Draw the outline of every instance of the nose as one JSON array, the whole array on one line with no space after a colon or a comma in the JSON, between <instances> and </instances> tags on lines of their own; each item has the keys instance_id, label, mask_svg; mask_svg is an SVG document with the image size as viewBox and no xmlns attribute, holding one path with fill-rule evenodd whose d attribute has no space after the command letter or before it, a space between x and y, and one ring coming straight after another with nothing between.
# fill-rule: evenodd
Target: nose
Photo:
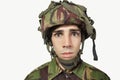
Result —
<instances>
[{"instance_id":1,"label":"nose","mask_svg":"<svg viewBox=\"0 0 120 80\"><path fill-rule=\"evenodd\" d=\"M63 43L64 41L63 45L63 48L71 48L72 47L72 43L71 39L69 35L65 36L64 37Z\"/></svg>"}]
</instances>

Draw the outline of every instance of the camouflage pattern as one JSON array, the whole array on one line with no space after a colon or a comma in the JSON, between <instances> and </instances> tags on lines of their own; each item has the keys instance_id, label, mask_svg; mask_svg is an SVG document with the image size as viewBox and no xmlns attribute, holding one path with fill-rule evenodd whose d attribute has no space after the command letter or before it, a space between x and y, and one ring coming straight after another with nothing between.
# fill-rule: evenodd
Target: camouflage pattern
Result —
<instances>
[{"instance_id":1,"label":"camouflage pattern","mask_svg":"<svg viewBox=\"0 0 120 80\"><path fill-rule=\"evenodd\" d=\"M66 1L60 2L56 2L52 1L48 8L49 9L47 9L41 13L40 14L39 16L40 20L41 27L39 27L39 30L43 33L46 29L57 25L68 24L76 24L80 25L83 21L84 22L86 26L83 27L85 28L87 35L84 37L87 38L90 36L95 39L95 33L96 35L94 27L92 26L94 22L92 21L94 20L90 19L91 18L87 16L86 9L85 7L81 5L77 5L71 2Z\"/></svg>"},{"instance_id":2,"label":"camouflage pattern","mask_svg":"<svg viewBox=\"0 0 120 80\"><path fill-rule=\"evenodd\" d=\"M87 13L87 9L84 6L75 4L71 2L66 1L68 0L62 0L64 1L57 2L51 1L51 3L48 8L44 11L40 13L39 18L40 18L39 23L40 21L40 27L37 29L42 32L42 36L44 40L44 43L47 44L47 48L50 53L51 53L49 49L49 45L50 47L52 43L51 44L50 38L52 38L47 36L50 36L50 32L47 30L51 30L48 28L55 27L58 25L71 24L81 25L79 26L82 31L82 45L83 43L81 51L83 50L84 42L84 40L88 38L88 37L92 37L91 38L93 41L93 52L94 60L98 60L97 53L96 55L95 43L94 41L96 37L96 31L94 27L93 26L94 21L89 17L88 17ZM84 22L84 26L83 24Z\"/></svg>"},{"instance_id":3,"label":"camouflage pattern","mask_svg":"<svg viewBox=\"0 0 120 80\"><path fill-rule=\"evenodd\" d=\"M85 24L84 29L85 29L87 34L86 33L85 39L88 39L86 38L91 37L93 40L93 50L95 47L94 39L96 38L96 34L95 29L93 26L93 20L89 17L87 16L86 9L85 7L81 5L77 5L73 3L71 3L66 0L62 1L64 2L54 2L52 1L48 8L39 15L40 21L40 25L39 30L43 33L49 28L57 26L55 25L72 24L76 24L81 25L83 23ZM63 71L58 65L54 57L53 56L52 61L51 61L39 67L30 73L24 80L55 80L68 80L70 79L62 79L62 77L58 78L60 79L55 79L59 74L60 76ZM76 76L77 77L70 80L111 80L110 79L107 74L91 65L86 63L83 61L82 61L70 72ZM43 71L45 73L43 74L41 74L41 70L42 70L47 67L47 73ZM47 75L47 79L43 79L42 77L44 74ZM94 53L95 59L97 59L96 53L95 55ZM71 75L70 77L72 77Z\"/></svg>"},{"instance_id":4,"label":"camouflage pattern","mask_svg":"<svg viewBox=\"0 0 120 80\"><path fill-rule=\"evenodd\" d=\"M83 62L76 67L78 68L76 68L71 72L74 73L79 79L80 80L110 80L110 78L106 75L108 74L106 74L100 70L94 67L93 66L86 63L82 61ZM44 80L41 78L40 71L41 69L47 66L48 66L48 77L47 75L48 79L49 80L54 80L55 77L61 73L61 70L58 66L54 58L52 61L45 64L39 67L29 74L25 79L26 80ZM66 80L68 79L63 79ZM75 80L77 79L72 79ZM61 78L60 80L62 80Z\"/></svg>"}]
</instances>

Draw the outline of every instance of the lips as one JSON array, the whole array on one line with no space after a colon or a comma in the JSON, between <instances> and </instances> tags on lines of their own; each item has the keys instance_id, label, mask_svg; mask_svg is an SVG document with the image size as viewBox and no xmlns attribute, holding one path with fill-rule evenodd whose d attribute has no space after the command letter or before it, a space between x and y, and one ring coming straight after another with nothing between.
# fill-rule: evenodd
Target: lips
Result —
<instances>
[{"instance_id":1,"label":"lips","mask_svg":"<svg viewBox=\"0 0 120 80\"><path fill-rule=\"evenodd\" d=\"M68 60L72 58L74 56L73 52L63 52L61 55L62 58Z\"/></svg>"},{"instance_id":2,"label":"lips","mask_svg":"<svg viewBox=\"0 0 120 80\"><path fill-rule=\"evenodd\" d=\"M67 55L72 54L72 52L64 52L63 55Z\"/></svg>"}]
</instances>

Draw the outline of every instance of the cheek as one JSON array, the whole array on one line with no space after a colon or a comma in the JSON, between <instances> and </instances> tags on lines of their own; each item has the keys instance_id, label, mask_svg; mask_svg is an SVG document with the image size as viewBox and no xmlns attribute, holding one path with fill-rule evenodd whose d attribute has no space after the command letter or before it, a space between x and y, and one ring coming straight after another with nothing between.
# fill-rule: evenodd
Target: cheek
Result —
<instances>
[{"instance_id":1,"label":"cheek","mask_svg":"<svg viewBox=\"0 0 120 80\"><path fill-rule=\"evenodd\" d=\"M73 44L77 46L81 45L81 38L74 38L76 39L72 39Z\"/></svg>"},{"instance_id":2,"label":"cheek","mask_svg":"<svg viewBox=\"0 0 120 80\"><path fill-rule=\"evenodd\" d=\"M76 45L76 49L80 49L80 47L81 43L79 42L80 43L76 43L75 47Z\"/></svg>"},{"instance_id":3,"label":"cheek","mask_svg":"<svg viewBox=\"0 0 120 80\"><path fill-rule=\"evenodd\" d=\"M59 50L60 46L60 42L55 40L54 38L51 39L53 47L55 51L55 52Z\"/></svg>"},{"instance_id":4,"label":"cheek","mask_svg":"<svg viewBox=\"0 0 120 80\"><path fill-rule=\"evenodd\" d=\"M79 51L81 44L81 40L78 40L74 41L73 45L74 43L74 49L77 51Z\"/></svg>"}]
</instances>

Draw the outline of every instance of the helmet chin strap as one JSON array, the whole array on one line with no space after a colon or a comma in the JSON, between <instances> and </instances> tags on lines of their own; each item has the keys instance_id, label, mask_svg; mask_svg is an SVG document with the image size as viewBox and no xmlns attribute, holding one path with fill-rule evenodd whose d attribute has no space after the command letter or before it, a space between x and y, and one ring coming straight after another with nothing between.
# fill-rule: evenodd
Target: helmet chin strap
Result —
<instances>
[{"instance_id":1,"label":"helmet chin strap","mask_svg":"<svg viewBox=\"0 0 120 80\"><path fill-rule=\"evenodd\" d=\"M76 66L82 62L81 57L80 59L80 54L82 54L83 47L84 45L84 40L82 43L82 46L78 53L78 55L73 59L69 60L65 60L61 59L56 55L54 50L52 46L48 44L47 43L47 48L48 52L52 53L51 54L51 59L54 58L55 58L57 62L61 69L62 69L66 72L72 71Z\"/></svg>"},{"instance_id":2,"label":"helmet chin strap","mask_svg":"<svg viewBox=\"0 0 120 80\"><path fill-rule=\"evenodd\" d=\"M92 47L93 55L93 60L97 61L98 59L98 57L96 51L95 38L94 39L95 35L94 34L91 38L93 43L93 49ZM84 43L85 40L83 35L82 45L81 50L81 55L83 53Z\"/></svg>"},{"instance_id":3,"label":"helmet chin strap","mask_svg":"<svg viewBox=\"0 0 120 80\"><path fill-rule=\"evenodd\" d=\"M93 43L93 52L94 60L96 60L97 62L98 58L95 47L96 47L94 39L92 39Z\"/></svg>"},{"instance_id":4,"label":"helmet chin strap","mask_svg":"<svg viewBox=\"0 0 120 80\"><path fill-rule=\"evenodd\" d=\"M47 44L47 49L50 54L51 54L51 60L52 58L52 57L56 57L57 55L56 56L54 49L53 51L53 47L49 44ZM98 59L98 57L96 51L95 47L96 49L95 41L96 40L92 39L93 45L93 57L95 58L93 58L96 62ZM82 44L81 48L79 52L79 55L82 54L83 54L84 42L84 40L82 40ZM51 46L51 50L50 48ZM80 57L81 56L79 56L79 57Z\"/></svg>"},{"instance_id":5,"label":"helmet chin strap","mask_svg":"<svg viewBox=\"0 0 120 80\"><path fill-rule=\"evenodd\" d=\"M81 54L83 54L84 43L84 39L82 42L81 50L80 48L81 52L80 50Z\"/></svg>"}]
</instances>

